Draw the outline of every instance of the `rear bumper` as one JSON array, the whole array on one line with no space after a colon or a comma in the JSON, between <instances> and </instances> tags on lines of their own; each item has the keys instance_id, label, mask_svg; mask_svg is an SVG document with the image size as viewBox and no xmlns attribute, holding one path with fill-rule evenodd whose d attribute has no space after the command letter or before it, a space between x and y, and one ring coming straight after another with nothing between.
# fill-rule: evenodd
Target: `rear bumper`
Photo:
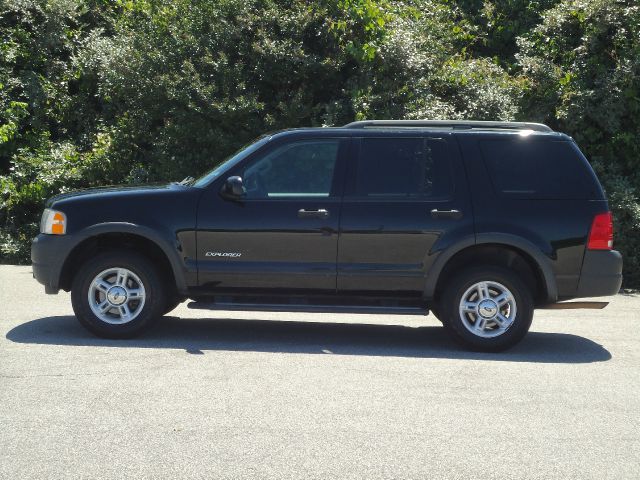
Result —
<instances>
[{"instance_id":1,"label":"rear bumper","mask_svg":"<svg viewBox=\"0 0 640 480\"><path fill-rule=\"evenodd\" d=\"M622 282L622 269L623 263L621 254L617 251L597 250L587 250L585 254L579 282L576 297L591 297L615 295L619 292Z\"/></svg>"},{"instance_id":2,"label":"rear bumper","mask_svg":"<svg viewBox=\"0 0 640 480\"><path fill-rule=\"evenodd\" d=\"M45 292L48 294L57 294L60 288L60 282L63 265L72 247L70 239L66 236L48 235L39 234L32 242L31 253L33 276L37 281L45 286Z\"/></svg>"}]
</instances>

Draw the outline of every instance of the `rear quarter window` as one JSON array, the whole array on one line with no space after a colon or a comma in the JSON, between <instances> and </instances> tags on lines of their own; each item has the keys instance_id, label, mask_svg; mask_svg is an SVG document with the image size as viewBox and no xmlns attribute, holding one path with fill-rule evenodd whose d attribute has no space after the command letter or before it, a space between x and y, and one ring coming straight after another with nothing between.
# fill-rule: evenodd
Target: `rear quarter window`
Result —
<instances>
[{"instance_id":1,"label":"rear quarter window","mask_svg":"<svg viewBox=\"0 0 640 480\"><path fill-rule=\"evenodd\" d=\"M495 191L503 196L519 198L570 199L602 199L602 190L590 166L573 143L565 140L551 140L544 138L519 137L504 139L488 139L480 141L480 148Z\"/></svg>"}]
</instances>

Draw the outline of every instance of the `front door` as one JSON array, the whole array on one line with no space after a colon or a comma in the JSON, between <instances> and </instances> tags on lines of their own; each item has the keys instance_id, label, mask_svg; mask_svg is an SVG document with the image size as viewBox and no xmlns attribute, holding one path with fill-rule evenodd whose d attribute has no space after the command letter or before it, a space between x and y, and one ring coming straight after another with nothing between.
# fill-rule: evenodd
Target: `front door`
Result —
<instances>
[{"instance_id":1,"label":"front door","mask_svg":"<svg viewBox=\"0 0 640 480\"><path fill-rule=\"evenodd\" d=\"M341 217L338 264L338 292L384 292L388 294L420 296L424 290L431 263L452 239L473 238L473 217L463 169L455 140L450 133L410 135L399 133L373 134L354 139L354 155L350 161Z\"/></svg>"},{"instance_id":2,"label":"front door","mask_svg":"<svg viewBox=\"0 0 640 480\"><path fill-rule=\"evenodd\" d=\"M225 179L233 175L241 176L247 193L238 200L225 199L220 194L221 182L212 185L199 204L197 242L199 284L203 290L214 293L240 289L243 293L260 290L323 291L336 292L336 272L337 240L344 158L349 141L345 138L299 138L292 140L285 137L254 156L224 175Z\"/></svg>"}]
</instances>

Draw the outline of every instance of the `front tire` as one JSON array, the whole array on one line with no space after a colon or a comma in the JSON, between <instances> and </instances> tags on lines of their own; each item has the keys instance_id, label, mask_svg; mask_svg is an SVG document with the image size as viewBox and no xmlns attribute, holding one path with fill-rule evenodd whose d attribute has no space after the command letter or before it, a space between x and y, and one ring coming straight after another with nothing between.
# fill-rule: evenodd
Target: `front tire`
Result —
<instances>
[{"instance_id":1,"label":"front tire","mask_svg":"<svg viewBox=\"0 0 640 480\"><path fill-rule=\"evenodd\" d=\"M469 268L455 276L450 282L439 306L445 326L453 338L472 350L493 352L506 350L519 342L529 330L533 316L533 301L531 293L519 276L507 269L493 266Z\"/></svg>"},{"instance_id":2,"label":"front tire","mask_svg":"<svg viewBox=\"0 0 640 480\"><path fill-rule=\"evenodd\" d=\"M184 301L184 299L176 294L172 295L167 295L167 299L163 311L162 315L166 315L174 310L179 305Z\"/></svg>"},{"instance_id":3,"label":"front tire","mask_svg":"<svg viewBox=\"0 0 640 480\"><path fill-rule=\"evenodd\" d=\"M442 323L444 323L442 319L441 309L439 303L435 301L433 301L429 307L430 312L436 319Z\"/></svg>"},{"instance_id":4,"label":"front tire","mask_svg":"<svg viewBox=\"0 0 640 480\"><path fill-rule=\"evenodd\" d=\"M113 252L104 253L88 261L80 267L73 281L71 293L72 305L77 318L81 324L95 335L105 338L132 338L151 326L164 312L166 305L164 284L160 281L162 277L146 258L134 252Z\"/></svg>"}]
</instances>

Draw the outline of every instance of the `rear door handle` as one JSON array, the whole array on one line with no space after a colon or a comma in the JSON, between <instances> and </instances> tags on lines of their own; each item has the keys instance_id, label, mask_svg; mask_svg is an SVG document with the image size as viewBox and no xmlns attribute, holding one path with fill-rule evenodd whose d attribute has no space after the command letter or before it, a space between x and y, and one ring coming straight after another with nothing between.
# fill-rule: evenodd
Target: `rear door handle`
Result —
<instances>
[{"instance_id":1,"label":"rear door handle","mask_svg":"<svg viewBox=\"0 0 640 480\"><path fill-rule=\"evenodd\" d=\"M463 216L462 212L458 210L452 209L454 210L442 210L434 209L430 211L432 218L447 218L456 220L462 218Z\"/></svg>"},{"instance_id":2,"label":"rear door handle","mask_svg":"<svg viewBox=\"0 0 640 480\"><path fill-rule=\"evenodd\" d=\"M325 219L329 217L329 212L325 209L310 210L304 209L299 209L298 212L298 218L318 218Z\"/></svg>"}]
</instances>

